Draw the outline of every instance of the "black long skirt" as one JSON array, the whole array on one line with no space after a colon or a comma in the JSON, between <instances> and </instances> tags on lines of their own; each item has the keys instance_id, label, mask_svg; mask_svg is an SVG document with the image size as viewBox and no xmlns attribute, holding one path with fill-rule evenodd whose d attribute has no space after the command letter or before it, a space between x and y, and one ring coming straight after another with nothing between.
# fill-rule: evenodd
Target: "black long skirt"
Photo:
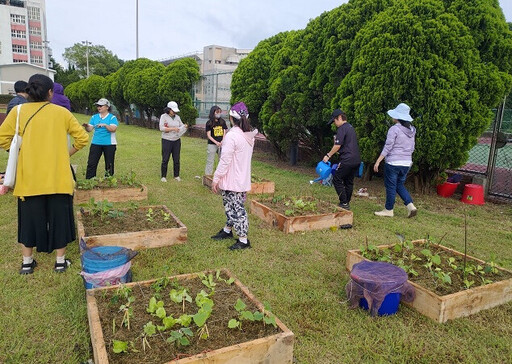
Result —
<instances>
[{"instance_id":1,"label":"black long skirt","mask_svg":"<svg viewBox=\"0 0 512 364\"><path fill-rule=\"evenodd\" d=\"M50 195L44 195L25 197L25 200L18 199L18 242L22 244L26 247L36 247L38 252L46 252L50 253L57 249L64 248L72 241L76 240L76 236L73 209L73 196L66 194L54 194Z\"/></svg>"}]
</instances>

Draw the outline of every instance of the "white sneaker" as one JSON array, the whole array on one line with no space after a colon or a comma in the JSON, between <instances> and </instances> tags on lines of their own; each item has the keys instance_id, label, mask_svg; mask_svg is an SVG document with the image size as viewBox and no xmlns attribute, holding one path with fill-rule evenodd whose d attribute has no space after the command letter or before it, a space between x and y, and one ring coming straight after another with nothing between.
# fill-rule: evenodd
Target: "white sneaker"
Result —
<instances>
[{"instance_id":1,"label":"white sneaker","mask_svg":"<svg viewBox=\"0 0 512 364\"><path fill-rule=\"evenodd\" d=\"M406 205L408 212L408 218L410 218L416 216L417 212L417 209L412 202L407 205Z\"/></svg>"},{"instance_id":2,"label":"white sneaker","mask_svg":"<svg viewBox=\"0 0 512 364\"><path fill-rule=\"evenodd\" d=\"M178 175L178 177L175 177L174 179L179 182L181 181L181 179Z\"/></svg>"},{"instance_id":3,"label":"white sneaker","mask_svg":"<svg viewBox=\"0 0 512 364\"><path fill-rule=\"evenodd\" d=\"M389 210L385 209L384 210L376 212L373 213L377 216L386 217L393 217L394 215L393 210Z\"/></svg>"},{"instance_id":4,"label":"white sneaker","mask_svg":"<svg viewBox=\"0 0 512 364\"><path fill-rule=\"evenodd\" d=\"M164 177L162 177L161 180L161 182L167 182L167 179Z\"/></svg>"}]
</instances>

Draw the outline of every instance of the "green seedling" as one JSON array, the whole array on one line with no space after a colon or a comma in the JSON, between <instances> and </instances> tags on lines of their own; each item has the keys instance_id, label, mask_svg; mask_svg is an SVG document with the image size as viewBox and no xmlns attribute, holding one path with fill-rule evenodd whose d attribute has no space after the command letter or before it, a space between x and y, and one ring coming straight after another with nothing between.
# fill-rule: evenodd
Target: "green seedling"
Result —
<instances>
[{"instance_id":1,"label":"green seedling","mask_svg":"<svg viewBox=\"0 0 512 364\"><path fill-rule=\"evenodd\" d=\"M122 320L121 325L127 327L128 330L130 330L130 321L133 316L133 309L130 305L135 301L135 297L130 296L127 303L120 306L119 309L120 312L123 312L123 316Z\"/></svg>"},{"instance_id":2,"label":"green seedling","mask_svg":"<svg viewBox=\"0 0 512 364\"><path fill-rule=\"evenodd\" d=\"M153 209L151 208L149 208L145 216L146 216L146 220L151 223L152 222L154 221L153 214Z\"/></svg>"},{"instance_id":3,"label":"green seedling","mask_svg":"<svg viewBox=\"0 0 512 364\"><path fill-rule=\"evenodd\" d=\"M200 277L201 281L205 286L213 291L215 286L217 285L214 281L213 274L210 273L207 277L204 273L200 273L202 274L199 274L199 279Z\"/></svg>"},{"instance_id":4,"label":"green seedling","mask_svg":"<svg viewBox=\"0 0 512 364\"><path fill-rule=\"evenodd\" d=\"M181 329L173 331L171 331L170 336L167 340L167 342L174 343L175 343L180 346L186 346L190 345L190 341L187 337L193 337L193 332L188 328L181 328Z\"/></svg>"},{"instance_id":5,"label":"green seedling","mask_svg":"<svg viewBox=\"0 0 512 364\"><path fill-rule=\"evenodd\" d=\"M192 319L193 319L192 315L184 314L177 319L176 318L176 323L177 323L184 327L188 327L192 323Z\"/></svg>"},{"instance_id":6,"label":"green seedling","mask_svg":"<svg viewBox=\"0 0 512 364\"><path fill-rule=\"evenodd\" d=\"M170 213L165 212L164 210L160 210L163 217L164 222L165 222L169 221L171 217Z\"/></svg>"},{"instance_id":7,"label":"green seedling","mask_svg":"<svg viewBox=\"0 0 512 364\"><path fill-rule=\"evenodd\" d=\"M455 264L456 260L454 257L449 257L448 260L448 266L455 270L459 267Z\"/></svg>"},{"instance_id":8,"label":"green seedling","mask_svg":"<svg viewBox=\"0 0 512 364\"><path fill-rule=\"evenodd\" d=\"M498 267L498 266L495 262L491 261L485 266L484 271L487 273L497 274L499 272Z\"/></svg>"},{"instance_id":9,"label":"green seedling","mask_svg":"<svg viewBox=\"0 0 512 364\"><path fill-rule=\"evenodd\" d=\"M177 323L178 323L176 319L174 319L172 315L170 315L162 319L163 326L157 326L157 327L159 331L163 331L167 330L171 328Z\"/></svg>"},{"instance_id":10,"label":"green seedling","mask_svg":"<svg viewBox=\"0 0 512 364\"><path fill-rule=\"evenodd\" d=\"M474 280L470 281L467 279L466 278L463 282L466 289L470 289L472 285L476 282L472 281Z\"/></svg>"},{"instance_id":11,"label":"green seedling","mask_svg":"<svg viewBox=\"0 0 512 364\"><path fill-rule=\"evenodd\" d=\"M168 277L164 277L159 279L151 285L152 288L155 292L155 296L156 298L160 298L160 293L162 289L166 288L170 281Z\"/></svg>"},{"instance_id":12,"label":"green seedling","mask_svg":"<svg viewBox=\"0 0 512 364\"><path fill-rule=\"evenodd\" d=\"M127 353L128 351L128 342L116 340L113 340L113 352L117 354L122 353Z\"/></svg>"},{"instance_id":13,"label":"green seedling","mask_svg":"<svg viewBox=\"0 0 512 364\"><path fill-rule=\"evenodd\" d=\"M202 303L197 313L192 316L194 322L200 329L198 334L200 338L205 339L209 338L209 332L206 324L206 320L211 316L213 305L213 301L209 298L201 301ZM197 303L197 296L196 301Z\"/></svg>"},{"instance_id":14,"label":"green seedling","mask_svg":"<svg viewBox=\"0 0 512 364\"><path fill-rule=\"evenodd\" d=\"M185 310L185 301L190 302L192 302L192 298L188 293L185 287L180 289L172 289L169 294L171 300L176 303L180 304L181 303L183 307L182 308L183 313Z\"/></svg>"},{"instance_id":15,"label":"green seedling","mask_svg":"<svg viewBox=\"0 0 512 364\"><path fill-rule=\"evenodd\" d=\"M164 302L160 300L161 301L157 301L156 299L157 298L153 296L150 300L147 308L146 311L151 314L155 314L156 312L159 308L163 308L164 304Z\"/></svg>"},{"instance_id":16,"label":"green seedling","mask_svg":"<svg viewBox=\"0 0 512 364\"><path fill-rule=\"evenodd\" d=\"M157 333L156 332L156 326L151 322L153 321L149 321L149 322L145 324L143 328L144 332L142 336L142 341L143 349L144 353L146 350L146 346L148 346L151 350L151 347L147 339L147 338L152 336Z\"/></svg>"},{"instance_id":17,"label":"green seedling","mask_svg":"<svg viewBox=\"0 0 512 364\"><path fill-rule=\"evenodd\" d=\"M217 270L216 273L216 279L224 282L229 285L230 285L236 280L232 277L228 279L227 280L222 278L220 275L221 274L220 270Z\"/></svg>"}]
</instances>

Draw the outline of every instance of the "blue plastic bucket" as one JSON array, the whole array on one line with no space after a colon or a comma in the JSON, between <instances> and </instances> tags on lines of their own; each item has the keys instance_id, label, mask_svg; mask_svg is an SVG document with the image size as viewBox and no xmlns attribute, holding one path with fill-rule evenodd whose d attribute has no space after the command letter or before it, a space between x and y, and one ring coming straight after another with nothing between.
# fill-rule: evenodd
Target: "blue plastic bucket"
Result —
<instances>
[{"instance_id":1,"label":"blue plastic bucket","mask_svg":"<svg viewBox=\"0 0 512 364\"><path fill-rule=\"evenodd\" d=\"M92 247L84 252L81 257L83 271L87 273L96 273L101 272L122 266L128 262L129 258L126 254L118 254L124 248L116 246L101 246L99 247ZM124 276L120 278L120 283L126 283L131 281L131 269ZM93 284L86 282L84 278L85 289L96 288Z\"/></svg>"},{"instance_id":2,"label":"blue plastic bucket","mask_svg":"<svg viewBox=\"0 0 512 364\"><path fill-rule=\"evenodd\" d=\"M385 296L384 300L381 306L378 311L378 316L391 315L395 314L398 310L399 305L401 297L401 293L390 293ZM364 298L360 298L359 306L366 310L369 309L367 300Z\"/></svg>"}]
</instances>

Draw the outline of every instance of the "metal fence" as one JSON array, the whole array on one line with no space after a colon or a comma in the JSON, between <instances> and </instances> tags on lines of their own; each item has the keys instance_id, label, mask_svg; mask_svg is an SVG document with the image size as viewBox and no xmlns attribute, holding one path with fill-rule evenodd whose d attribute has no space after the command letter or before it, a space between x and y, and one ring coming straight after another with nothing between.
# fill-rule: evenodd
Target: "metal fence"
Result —
<instances>
[{"instance_id":1,"label":"metal fence","mask_svg":"<svg viewBox=\"0 0 512 364\"><path fill-rule=\"evenodd\" d=\"M207 118L211 107L215 105L219 106L222 110L228 110L230 106L231 92L231 82L234 71L222 71L218 72L214 72L202 75L202 77L194 87L194 105L198 111L200 118Z\"/></svg>"},{"instance_id":2,"label":"metal fence","mask_svg":"<svg viewBox=\"0 0 512 364\"><path fill-rule=\"evenodd\" d=\"M468 162L458 170L462 172L481 176L481 179L486 182L486 191L488 195L500 199L504 199L508 201L512 201L512 109L505 109L504 102L499 108L495 110L495 118L489 129L478 139L478 143L470 150Z\"/></svg>"}]
</instances>

